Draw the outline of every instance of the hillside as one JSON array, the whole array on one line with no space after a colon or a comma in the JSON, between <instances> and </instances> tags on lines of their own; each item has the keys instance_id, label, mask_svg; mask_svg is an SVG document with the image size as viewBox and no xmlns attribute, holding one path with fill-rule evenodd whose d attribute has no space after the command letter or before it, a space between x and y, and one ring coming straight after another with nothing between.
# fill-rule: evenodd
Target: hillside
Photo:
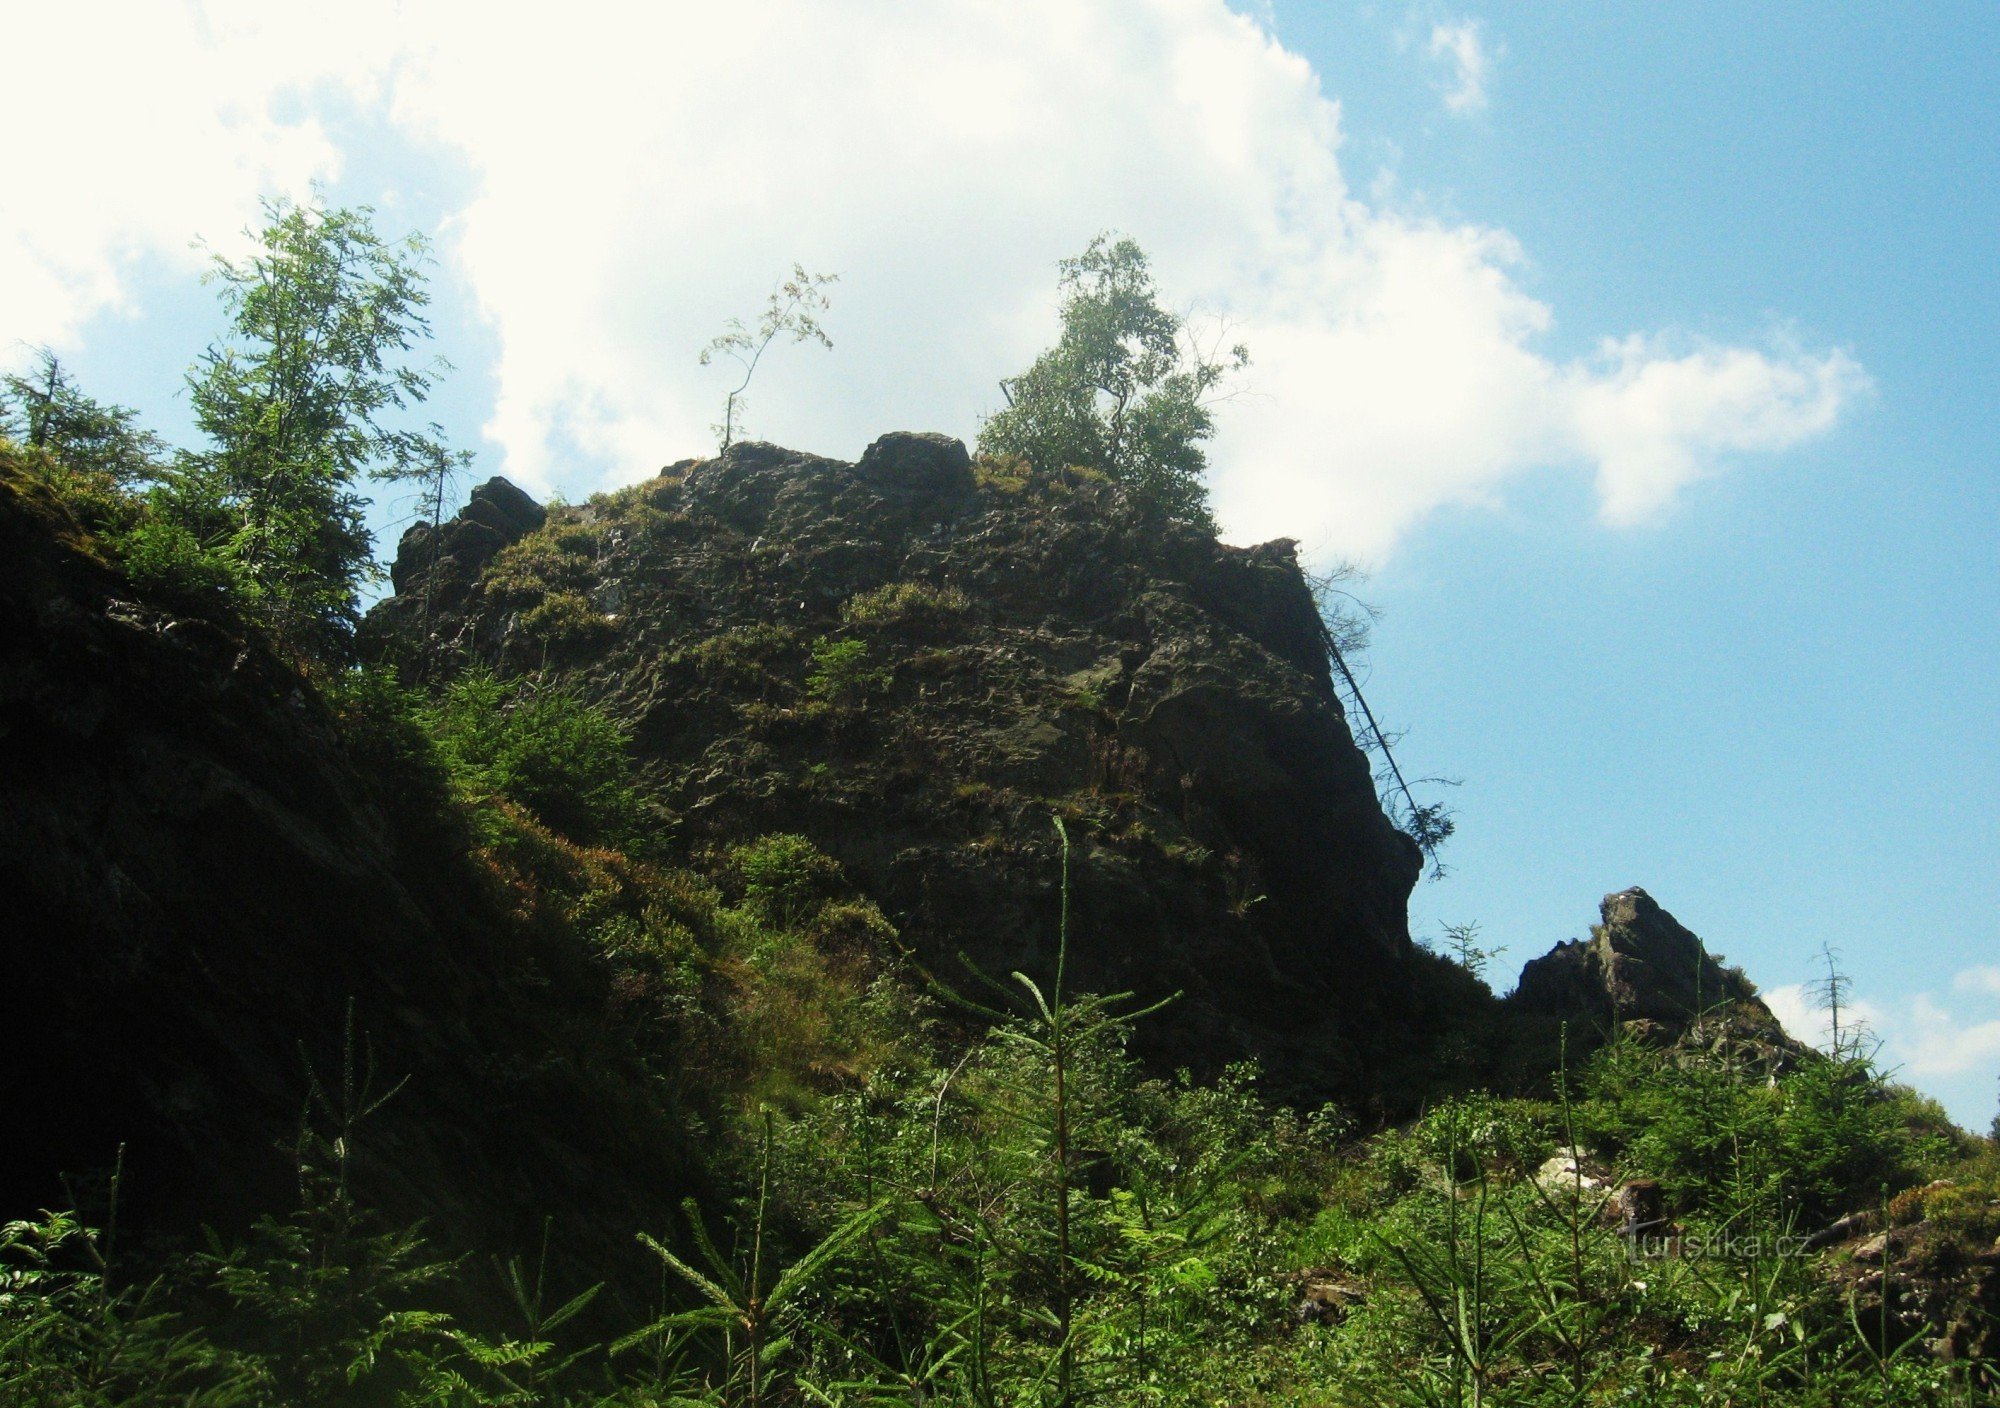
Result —
<instances>
[{"instance_id":1,"label":"hillside","mask_svg":"<svg viewBox=\"0 0 2000 1408\"><path fill-rule=\"evenodd\" d=\"M645 786L667 809L669 834L688 855L763 833L803 833L834 859L895 925L901 945L942 982L972 984L960 953L988 975L1052 972L1058 869L1051 814L1065 818L1078 842L1070 978L1079 989L1181 998L1139 1036L1158 1068L1209 1071L1250 1056L1296 1097L1406 1105L1437 1072L1437 1042L1484 997L1409 940L1404 904L1422 866L1416 847L1386 820L1333 688L1319 616L1289 541L1240 550L1150 515L1101 477L971 461L956 440L892 433L850 465L754 443L668 469L650 483L547 514L503 483L488 484L438 538L423 524L404 537L393 572L398 593L371 614L363 638L380 655L435 675L477 660L503 675L572 685L628 727Z\"/></svg>"},{"instance_id":2,"label":"hillside","mask_svg":"<svg viewBox=\"0 0 2000 1408\"><path fill-rule=\"evenodd\" d=\"M1786 1035L1749 982L1641 889L1607 894L1588 940L1553 947L1502 1000L1473 971L1410 942L1404 908L1421 856L1383 813L1329 677L1324 630L1290 543L1239 549L1152 515L1093 473L1042 474L935 436L888 435L851 465L750 443L582 505L543 505L492 479L450 520L411 529L358 643L372 667L288 655L255 619L245 588L143 551L152 504L44 454L0 443L0 863L11 915L0 1171L0 1405L1019 1405L1731 1402L1790 1405L1992 1402L2000 1293L2000 1155L1884 1076L1859 1044L1816 1052Z\"/></svg>"},{"instance_id":3,"label":"hillside","mask_svg":"<svg viewBox=\"0 0 2000 1408\"><path fill-rule=\"evenodd\" d=\"M354 710L337 706L225 608L136 591L43 483L0 445L0 878L10 919L0 1019L10 1051L0 1073L9 1134L0 1161L0 1205L8 1216L69 1205L105 1213L105 1178L122 1163L121 1211L131 1231L234 1227L296 1198L301 1118L333 1135L345 1057L375 1097L403 1088L367 1125L365 1193L398 1219L436 1218L457 1247L525 1245L551 1205L567 1207L578 1252L607 1267L636 1262L630 1231L699 1180L682 1119L608 1017L612 972L570 927L525 919L500 877L475 859L471 831L430 778L396 768Z\"/></svg>"}]
</instances>

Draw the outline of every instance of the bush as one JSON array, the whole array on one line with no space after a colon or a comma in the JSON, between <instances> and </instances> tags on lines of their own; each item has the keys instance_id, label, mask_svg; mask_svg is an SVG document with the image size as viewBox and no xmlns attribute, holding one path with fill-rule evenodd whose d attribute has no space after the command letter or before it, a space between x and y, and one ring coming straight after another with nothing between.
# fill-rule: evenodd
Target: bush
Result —
<instances>
[{"instance_id":1,"label":"bush","mask_svg":"<svg viewBox=\"0 0 2000 1408\"><path fill-rule=\"evenodd\" d=\"M899 581L853 597L842 608L842 620L851 625L937 625L962 615L969 609L970 599L956 587L938 587L916 581Z\"/></svg>"},{"instance_id":2,"label":"bush","mask_svg":"<svg viewBox=\"0 0 2000 1408\"><path fill-rule=\"evenodd\" d=\"M1903 1126L1904 1105L1885 1091L1870 1063L1862 1056L1807 1056L1793 1070L1771 1078L1720 1050L1654 1049L1622 1040L1596 1054L1583 1078L1590 1098L1579 1109L1579 1124L1636 1172L1660 1179L1678 1209L1753 1208L1761 1219L1819 1226L1844 1213L1878 1205L1884 1188L1910 1184L1934 1146L1912 1140Z\"/></svg>"},{"instance_id":3,"label":"bush","mask_svg":"<svg viewBox=\"0 0 2000 1408\"><path fill-rule=\"evenodd\" d=\"M706 679L730 689L757 689L761 696L780 680L777 664L798 645L799 634L788 627L762 622L751 625L731 628L675 652L674 663L691 665Z\"/></svg>"},{"instance_id":4,"label":"bush","mask_svg":"<svg viewBox=\"0 0 2000 1408\"><path fill-rule=\"evenodd\" d=\"M472 796L503 797L522 806L559 833L585 843L638 841L644 836L647 810L632 788L624 727L565 688L527 689L508 685L486 671L472 670L457 678L422 715L451 776Z\"/></svg>"},{"instance_id":5,"label":"bush","mask_svg":"<svg viewBox=\"0 0 2000 1408\"><path fill-rule=\"evenodd\" d=\"M891 678L888 670L870 664L868 645L863 641L822 638L812 646L813 667L805 680L809 697L842 708L856 708L870 696L887 688Z\"/></svg>"},{"instance_id":6,"label":"bush","mask_svg":"<svg viewBox=\"0 0 2000 1408\"><path fill-rule=\"evenodd\" d=\"M611 630L612 620L592 605L590 594L597 584L597 565L601 544L601 531L590 523L552 517L546 525L502 549L481 577L486 590L494 599L521 608L520 629L530 639L558 649L580 647L599 641Z\"/></svg>"},{"instance_id":7,"label":"bush","mask_svg":"<svg viewBox=\"0 0 2000 1408\"><path fill-rule=\"evenodd\" d=\"M519 628L530 639L558 649L574 649L602 642L614 634L615 626L610 617L596 609L588 598L578 591L559 590L550 592L534 605L523 612L519 620Z\"/></svg>"},{"instance_id":8,"label":"bush","mask_svg":"<svg viewBox=\"0 0 2000 1408\"><path fill-rule=\"evenodd\" d=\"M249 586L237 563L225 553L207 547L191 529L179 520L156 513L147 515L113 538L112 546L128 578L141 590L190 605L215 604L243 599Z\"/></svg>"},{"instance_id":9,"label":"bush","mask_svg":"<svg viewBox=\"0 0 2000 1408\"><path fill-rule=\"evenodd\" d=\"M742 888L745 906L764 924L783 927L795 926L822 903L836 896L845 884L840 866L802 835L779 832L732 848L728 854L728 867Z\"/></svg>"}]
</instances>

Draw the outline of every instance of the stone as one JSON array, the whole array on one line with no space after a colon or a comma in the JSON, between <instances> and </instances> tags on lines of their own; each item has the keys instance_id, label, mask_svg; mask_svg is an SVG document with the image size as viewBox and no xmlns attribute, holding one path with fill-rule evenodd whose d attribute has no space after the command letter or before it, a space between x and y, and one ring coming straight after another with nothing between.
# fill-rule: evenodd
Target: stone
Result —
<instances>
[{"instance_id":1,"label":"stone","mask_svg":"<svg viewBox=\"0 0 2000 1408\"><path fill-rule=\"evenodd\" d=\"M963 510L976 495L976 484L966 446L954 437L935 433L892 432L872 441L854 467L856 476L878 492L933 510L933 517L943 518Z\"/></svg>"},{"instance_id":2,"label":"stone","mask_svg":"<svg viewBox=\"0 0 2000 1408\"><path fill-rule=\"evenodd\" d=\"M1615 1212L1621 1232L1629 1239L1658 1239L1668 1224L1663 1190L1657 1180L1630 1180L1618 1187L1609 1209Z\"/></svg>"},{"instance_id":3,"label":"stone","mask_svg":"<svg viewBox=\"0 0 2000 1408\"><path fill-rule=\"evenodd\" d=\"M546 509L524 491L503 477L495 476L475 488L461 517L488 523L512 540L521 537L543 525L547 517Z\"/></svg>"},{"instance_id":4,"label":"stone","mask_svg":"<svg viewBox=\"0 0 2000 1408\"><path fill-rule=\"evenodd\" d=\"M1601 1170L1594 1169L1586 1162L1581 1162L1566 1153L1556 1153L1538 1167L1533 1176L1535 1183L1547 1192L1573 1197L1604 1191L1606 1182Z\"/></svg>"},{"instance_id":5,"label":"stone","mask_svg":"<svg viewBox=\"0 0 2000 1408\"><path fill-rule=\"evenodd\" d=\"M1300 1296L1294 1310L1294 1321L1299 1324L1337 1325L1344 1322L1353 1310L1367 1301L1366 1289L1359 1283L1330 1270L1315 1269L1295 1274L1294 1280Z\"/></svg>"}]
</instances>

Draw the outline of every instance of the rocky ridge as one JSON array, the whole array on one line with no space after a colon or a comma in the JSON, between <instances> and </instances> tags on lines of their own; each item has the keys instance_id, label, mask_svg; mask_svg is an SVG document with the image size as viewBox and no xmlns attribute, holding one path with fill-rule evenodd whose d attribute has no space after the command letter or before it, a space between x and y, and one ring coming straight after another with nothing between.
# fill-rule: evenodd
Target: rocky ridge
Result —
<instances>
[{"instance_id":1,"label":"rocky ridge","mask_svg":"<svg viewBox=\"0 0 2000 1408\"><path fill-rule=\"evenodd\" d=\"M1153 518L1098 476L972 461L961 443L938 435L886 434L851 464L756 443L671 466L653 481L534 519L505 482L486 485L456 523L407 534L396 559L397 595L376 608L364 634L373 651L434 675L477 661L507 675L570 683L627 723L648 782L687 852L765 832L806 833L893 919L914 961L953 984L968 981L959 954L990 974L1052 970L1060 873L1051 815L1064 817L1076 844L1071 971L1080 987L1182 999L1149 1024L1148 1053L1168 1069L1256 1056L1289 1094L1364 1098L1414 1082L1471 986L1410 942L1404 907L1422 858L1385 816L1330 679L1321 623L1291 541L1240 549ZM495 551L491 529L515 536Z\"/></svg>"}]
</instances>

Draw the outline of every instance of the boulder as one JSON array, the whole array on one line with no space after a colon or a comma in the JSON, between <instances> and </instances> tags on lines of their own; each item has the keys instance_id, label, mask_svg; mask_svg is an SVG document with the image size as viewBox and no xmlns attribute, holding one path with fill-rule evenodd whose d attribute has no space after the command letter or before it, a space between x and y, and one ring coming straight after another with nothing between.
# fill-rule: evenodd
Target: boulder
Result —
<instances>
[{"instance_id":1,"label":"boulder","mask_svg":"<svg viewBox=\"0 0 2000 1408\"><path fill-rule=\"evenodd\" d=\"M890 432L871 442L855 466L855 475L873 489L919 511L932 520L948 518L964 510L976 497L976 483L966 445L952 437L936 433Z\"/></svg>"}]
</instances>

